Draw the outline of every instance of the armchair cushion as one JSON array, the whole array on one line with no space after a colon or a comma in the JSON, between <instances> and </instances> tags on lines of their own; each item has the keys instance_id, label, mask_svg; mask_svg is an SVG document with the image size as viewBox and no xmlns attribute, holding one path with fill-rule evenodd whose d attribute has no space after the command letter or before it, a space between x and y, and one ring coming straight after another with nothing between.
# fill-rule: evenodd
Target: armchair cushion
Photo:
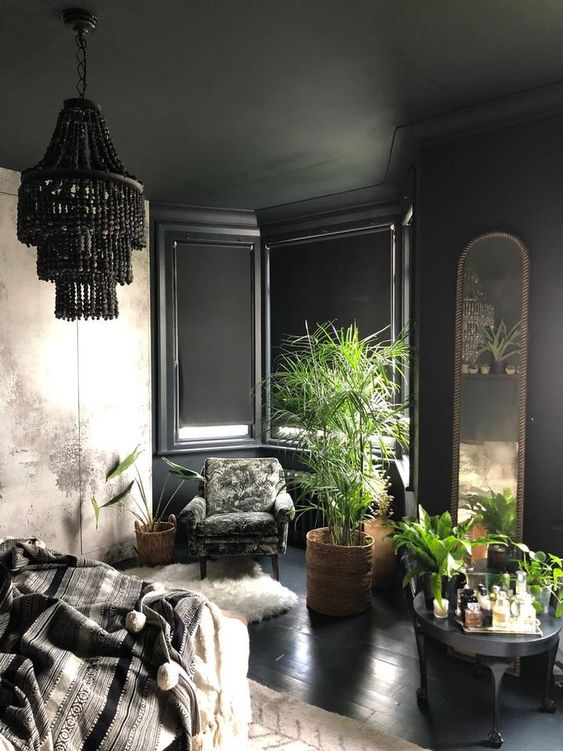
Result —
<instances>
[{"instance_id":1,"label":"armchair cushion","mask_svg":"<svg viewBox=\"0 0 563 751\"><path fill-rule=\"evenodd\" d=\"M228 538L232 536L255 537L262 537L275 536L277 532L276 520L272 514L265 512L232 512L230 513L214 514L209 516L198 525L197 534L207 538Z\"/></svg>"},{"instance_id":2,"label":"armchair cushion","mask_svg":"<svg viewBox=\"0 0 563 751\"><path fill-rule=\"evenodd\" d=\"M179 520L186 525L188 531L195 529L197 525L201 524L206 516L206 502L204 498L200 496L195 496L179 514Z\"/></svg>"},{"instance_id":3,"label":"armchair cushion","mask_svg":"<svg viewBox=\"0 0 563 751\"><path fill-rule=\"evenodd\" d=\"M230 513L234 511L247 512L272 512L277 491L283 481L283 472L279 461L274 458L253 458L249 459L231 458L207 458L205 464L205 492L207 504L207 511L209 515Z\"/></svg>"},{"instance_id":4,"label":"armchair cushion","mask_svg":"<svg viewBox=\"0 0 563 751\"><path fill-rule=\"evenodd\" d=\"M287 522L293 519L295 515L295 508L290 493L284 492L278 495L274 504L274 515L277 523L283 522Z\"/></svg>"}]
</instances>

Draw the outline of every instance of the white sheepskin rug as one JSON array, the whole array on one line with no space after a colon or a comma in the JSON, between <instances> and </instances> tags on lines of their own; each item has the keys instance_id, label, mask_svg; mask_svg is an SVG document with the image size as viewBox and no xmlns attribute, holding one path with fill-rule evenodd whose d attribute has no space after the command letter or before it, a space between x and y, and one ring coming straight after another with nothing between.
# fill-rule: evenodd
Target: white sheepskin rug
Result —
<instances>
[{"instance_id":1,"label":"white sheepskin rug","mask_svg":"<svg viewBox=\"0 0 563 751\"><path fill-rule=\"evenodd\" d=\"M185 589L201 593L222 609L237 612L245 616L249 622L257 622L286 611L293 607L298 601L298 596L264 572L258 563L249 558L226 557L207 562L207 579L200 580L199 563L183 564L175 564L153 567L138 567L125 570L127 574L137 576L145 581L160 582L168 589Z\"/></svg>"}]
</instances>

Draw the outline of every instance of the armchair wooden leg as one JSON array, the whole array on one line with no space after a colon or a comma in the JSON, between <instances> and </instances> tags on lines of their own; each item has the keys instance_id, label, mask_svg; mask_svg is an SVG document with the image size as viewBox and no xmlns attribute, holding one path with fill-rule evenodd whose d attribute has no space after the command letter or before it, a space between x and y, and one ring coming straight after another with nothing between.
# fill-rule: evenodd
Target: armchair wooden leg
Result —
<instances>
[{"instance_id":1,"label":"armchair wooden leg","mask_svg":"<svg viewBox=\"0 0 563 751\"><path fill-rule=\"evenodd\" d=\"M199 558L200 566L200 577L202 580L206 578L207 572L207 558L204 556Z\"/></svg>"},{"instance_id":2,"label":"armchair wooden leg","mask_svg":"<svg viewBox=\"0 0 563 751\"><path fill-rule=\"evenodd\" d=\"M269 556L271 557L272 565L273 576L275 580L279 581L279 576L278 555L276 554Z\"/></svg>"}]
</instances>

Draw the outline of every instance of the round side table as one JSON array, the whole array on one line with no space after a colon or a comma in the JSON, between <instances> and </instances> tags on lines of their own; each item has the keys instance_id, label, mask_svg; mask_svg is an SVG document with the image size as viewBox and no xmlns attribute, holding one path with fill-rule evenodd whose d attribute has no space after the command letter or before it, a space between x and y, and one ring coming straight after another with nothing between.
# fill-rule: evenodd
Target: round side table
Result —
<instances>
[{"instance_id":1,"label":"round side table","mask_svg":"<svg viewBox=\"0 0 563 751\"><path fill-rule=\"evenodd\" d=\"M503 742L499 727L500 713L500 690L504 673L516 658L529 656L545 652L547 656L547 668L544 695L541 711L552 713L557 708L551 696L553 680L553 668L556 656L561 628L563 624L562 620L551 615L540 616L542 635L486 634L470 634L464 633L452 614L446 619L436 619L432 611L427 609L422 591L414 599L415 632L417 643L420 667L420 687L417 691L417 700L420 708L424 708L428 701L425 640L427 636L459 651L477 655L482 665L486 665L490 669L493 686L493 724L486 744L493 748L500 748Z\"/></svg>"}]
</instances>

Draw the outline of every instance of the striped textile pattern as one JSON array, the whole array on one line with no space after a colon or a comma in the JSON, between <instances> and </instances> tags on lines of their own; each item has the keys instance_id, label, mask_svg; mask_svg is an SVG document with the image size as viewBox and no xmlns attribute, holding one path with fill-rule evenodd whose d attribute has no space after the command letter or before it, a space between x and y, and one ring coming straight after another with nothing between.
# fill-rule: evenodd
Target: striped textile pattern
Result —
<instances>
[{"instance_id":1,"label":"striped textile pattern","mask_svg":"<svg viewBox=\"0 0 563 751\"><path fill-rule=\"evenodd\" d=\"M198 716L193 677L192 637L197 627L206 598L184 591L151 592L149 583L124 575L105 563L43 549L32 540L9 540L0 543L0 733L19 751L178 751L191 748L191 739L198 731ZM180 675L177 684L168 691L159 689L157 682L157 669L166 662L177 663ZM135 609L143 613L147 621L140 633L129 633L124 626L127 613Z\"/></svg>"}]
</instances>

